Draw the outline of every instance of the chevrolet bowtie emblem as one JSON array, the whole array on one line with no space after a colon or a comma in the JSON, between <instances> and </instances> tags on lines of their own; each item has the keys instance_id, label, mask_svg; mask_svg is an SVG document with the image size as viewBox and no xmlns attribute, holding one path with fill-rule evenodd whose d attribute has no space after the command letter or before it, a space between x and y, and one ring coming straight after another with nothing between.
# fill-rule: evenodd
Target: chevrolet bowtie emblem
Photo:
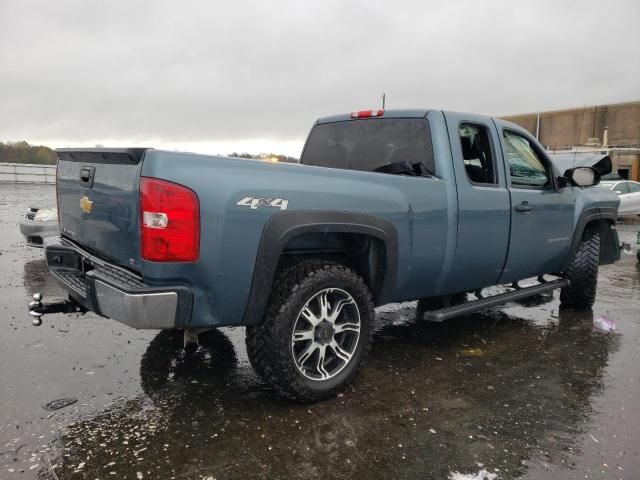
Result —
<instances>
[{"instance_id":1,"label":"chevrolet bowtie emblem","mask_svg":"<svg viewBox=\"0 0 640 480\"><path fill-rule=\"evenodd\" d=\"M94 202L90 200L87 196L83 196L80 200L80 207L83 212L88 214L91 213L93 204Z\"/></svg>"}]
</instances>

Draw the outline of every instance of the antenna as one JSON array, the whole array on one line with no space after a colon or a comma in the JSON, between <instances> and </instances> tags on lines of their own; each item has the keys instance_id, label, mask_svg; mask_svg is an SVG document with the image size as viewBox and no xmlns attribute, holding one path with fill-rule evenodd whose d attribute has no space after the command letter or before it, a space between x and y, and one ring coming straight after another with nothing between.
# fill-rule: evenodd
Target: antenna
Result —
<instances>
[{"instance_id":1,"label":"antenna","mask_svg":"<svg viewBox=\"0 0 640 480\"><path fill-rule=\"evenodd\" d=\"M578 132L578 136L576 140L576 145L573 147L576 149L574 152L574 157L572 167L575 167L575 164L577 155L577 146L579 142L582 128L584 119L585 112L587 108L585 104L583 108L582 114L579 131Z\"/></svg>"},{"instance_id":2,"label":"antenna","mask_svg":"<svg viewBox=\"0 0 640 480\"><path fill-rule=\"evenodd\" d=\"M386 95L383 91L382 96L382 108L384 111L385 107L386 99Z\"/></svg>"}]
</instances>

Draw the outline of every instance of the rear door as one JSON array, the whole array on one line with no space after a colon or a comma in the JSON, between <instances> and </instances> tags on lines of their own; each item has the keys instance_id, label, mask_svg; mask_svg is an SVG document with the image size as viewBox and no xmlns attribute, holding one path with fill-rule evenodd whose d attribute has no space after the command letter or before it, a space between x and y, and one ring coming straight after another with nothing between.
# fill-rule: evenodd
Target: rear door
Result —
<instances>
[{"instance_id":1,"label":"rear door","mask_svg":"<svg viewBox=\"0 0 640 480\"><path fill-rule=\"evenodd\" d=\"M58 150L57 188L60 226L61 234L96 254L124 266L139 268L139 215L138 211L140 174L144 149L105 149L71 150Z\"/></svg>"},{"instance_id":2,"label":"rear door","mask_svg":"<svg viewBox=\"0 0 640 480\"><path fill-rule=\"evenodd\" d=\"M445 115L451 146L458 198L458 232L456 244L454 265L447 286L446 291L457 291L470 290L496 284L501 274L506 258L509 240L510 204L504 167L500 159L500 146L495 127L491 119L481 116L446 112Z\"/></svg>"},{"instance_id":3,"label":"rear door","mask_svg":"<svg viewBox=\"0 0 640 480\"><path fill-rule=\"evenodd\" d=\"M575 205L575 193L572 187L557 189L556 174L549 159L540 145L528 133L496 119L504 159L511 202L511 224L508 257L500 283L506 283L542 274L555 272L560 268L569 253L573 232Z\"/></svg>"}]
</instances>

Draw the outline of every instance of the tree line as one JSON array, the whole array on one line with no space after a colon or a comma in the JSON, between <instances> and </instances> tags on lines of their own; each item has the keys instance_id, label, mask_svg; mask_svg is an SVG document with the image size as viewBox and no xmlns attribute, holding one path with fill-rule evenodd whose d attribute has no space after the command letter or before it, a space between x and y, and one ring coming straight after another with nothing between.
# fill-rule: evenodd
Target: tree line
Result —
<instances>
[{"instance_id":1,"label":"tree line","mask_svg":"<svg viewBox=\"0 0 640 480\"><path fill-rule=\"evenodd\" d=\"M17 142L0 142L0 163L38 164L55 165L57 158L56 152L51 148L44 146L33 146L25 141L19 141ZM284 155L269 153L252 154L245 152L240 153L234 152L227 156L239 158L259 159L267 161L272 161L292 163L297 163L299 159Z\"/></svg>"},{"instance_id":2,"label":"tree line","mask_svg":"<svg viewBox=\"0 0 640 480\"><path fill-rule=\"evenodd\" d=\"M246 152L233 152L227 155L230 157L252 159L256 159L275 162L298 163L300 159L293 157L287 156L282 154L268 153L253 154Z\"/></svg>"},{"instance_id":3,"label":"tree line","mask_svg":"<svg viewBox=\"0 0 640 480\"><path fill-rule=\"evenodd\" d=\"M55 165L57 157L56 152L50 148L45 146L33 146L24 141L17 142L8 142L6 143L0 142L0 162L26 164L38 164Z\"/></svg>"}]
</instances>

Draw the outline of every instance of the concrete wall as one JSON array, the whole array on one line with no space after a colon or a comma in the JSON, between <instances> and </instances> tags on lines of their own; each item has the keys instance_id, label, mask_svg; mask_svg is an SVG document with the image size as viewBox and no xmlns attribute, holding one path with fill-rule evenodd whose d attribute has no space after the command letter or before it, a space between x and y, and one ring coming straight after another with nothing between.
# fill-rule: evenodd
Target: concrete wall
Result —
<instances>
[{"instance_id":1,"label":"concrete wall","mask_svg":"<svg viewBox=\"0 0 640 480\"><path fill-rule=\"evenodd\" d=\"M13 164L11 163L0 163L0 182L19 183L32 183L55 184L56 165Z\"/></svg>"},{"instance_id":2,"label":"concrete wall","mask_svg":"<svg viewBox=\"0 0 640 480\"><path fill-rule=\"evenodd\" d=\"M602 144L604 135L604 128L608 127L608 146L640 146L640 102L605 105L545 112L539 112L540 118L539 141L549 149L561 149L577 145L585 145L591 137L597 137ZM516 123L535 135L538 112L502 117L506 120Z\"/></svg>"}]
</instances>

